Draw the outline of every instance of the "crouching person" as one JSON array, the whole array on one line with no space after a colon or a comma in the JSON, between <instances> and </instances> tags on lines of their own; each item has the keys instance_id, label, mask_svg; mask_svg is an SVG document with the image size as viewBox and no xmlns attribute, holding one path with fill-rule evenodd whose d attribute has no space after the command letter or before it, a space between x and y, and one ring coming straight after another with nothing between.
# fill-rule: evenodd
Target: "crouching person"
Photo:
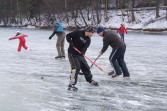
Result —
<instances>
[{"instance_id":1,"label":"crouching person","mask_svg":"<svg viewBox=\"0 0 167 111\"><path fill-rule=\"evenodd\" d=\"M112 75L112 78L118 77L123 75L123 77L127 78L131 77L130 76L128 69L124 60L124 55L126 51L126 45L119 37L116 33L110 30L111 31L105 31L103 27L98 27L97 30L98 35L102 37L103 37L103 46L99 55L101 55L107 50L108 46L111 46L112 47L112 51L109 57L109 60L112 66L114 71L110 72L109 75Z\"/></svg>"}]
</instances>

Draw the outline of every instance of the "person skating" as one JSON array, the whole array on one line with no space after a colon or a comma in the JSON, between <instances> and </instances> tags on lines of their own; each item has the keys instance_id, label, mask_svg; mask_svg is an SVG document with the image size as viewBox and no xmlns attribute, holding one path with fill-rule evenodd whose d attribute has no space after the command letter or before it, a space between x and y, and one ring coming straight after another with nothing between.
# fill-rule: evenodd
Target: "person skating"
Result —
<instances>
[{"instance_id":1,"label":"person skating","mask_svg":"<svg viewBox=\"0 0 167 111\"><path fill-rule=\"evenodd\" d=\"M88 26L85 30L77 30L73 32L67 34L66 37L68 43L70 44L68 50L68 56L71 67L70 84L69 82L68 90L72 90L76 91L79 89L75 87L75 85L77 82L78 74L80 70L81 69L84 74L86 81L94 85L98 85L98 83L92 79L93 75L91 73L90 68L87 63L87 62L84 57L83 54L85 54L91 42L91 39L90 39L94 32L94 28L92 26ZM81 50L81 54L76 51L73 47L77 48L80 52Z\"/></svg>"},{"instance_id":2,"label":"person skating","mask_svg":"<svg viewBox=\"0 0 167 111\"><path fill-rule=\"evenodd\" d=\"M54 58L57 59L61 59L65 58L64 44L65 34L65 33L61 24L59 23L54 22L54 18L52 17L50 17L49 20L50 24L54 25L53 26L53 32L51 36L48 38L50 39L56 34L58 38L57 39L56 47L58 52L58 56Z\"/></svg>"},{"instance_id":3,"label":"person skating","mask_svg":"<svg viewBox=\"0 0 167 111\"><path fill-rule=\"evenodd\" d=\"M122 26L121 27L117 29L117 34L119 32L121 38L124 42L124 33L126 32L127 35L127 29L125 27L125 23L124 23L120 25Z\"/></svg>"},{"instance_id":4,"label":"person skating","mask_svg":"<svg viewBox=\"0 0 167 111\"><path fill-rule=\"evenodd\" d=\"M22 51L21 50L21 46L22 47L27 50L28 48L25 44L26 42L25 37L29 37L28 36L20 33L18 29L16 29L16 36L9 39L10 40L17 39L21 40L20 41L18 48L18 52Z\"/></svg>"},{"instance_id":5,"label":"person skating","mask_svg":"<svg viewBox=\"0 0 167 111\"><path fill-rule=\"evenodd\" d=\"M98 35L102 37L103 37L103 46L99 54L100 56L106 51L109 46L113 47L112 48L112 51L109 57L109 60L113 68L113 71L109 73L110 76L111 74L113 78L117 77L122 76L123 73L123 77L129 78L130 76L128 69L124 60L124 56L126 49L126 45L119 37L116 33L110 30L111 31L105 31L103 27L98 27L97 30Z\"/></svg>"}]
</instances>

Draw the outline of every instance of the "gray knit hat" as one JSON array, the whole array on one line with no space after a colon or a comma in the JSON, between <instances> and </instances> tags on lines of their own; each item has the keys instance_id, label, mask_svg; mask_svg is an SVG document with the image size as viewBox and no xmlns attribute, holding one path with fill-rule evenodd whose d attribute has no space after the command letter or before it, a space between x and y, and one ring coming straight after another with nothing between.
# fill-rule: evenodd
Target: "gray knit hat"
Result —
<instances>
[{"instance_id":1,"label":"gray knit hat","mask_svg":"<svg viewBox=\"0 0 167 111\"><path fill-rule=\"evenodd\" d=\"M87 26L85 29L86 32L90 32L94 33L95 31L94 27L90 26Z\"/></svg>"}]
</instances>

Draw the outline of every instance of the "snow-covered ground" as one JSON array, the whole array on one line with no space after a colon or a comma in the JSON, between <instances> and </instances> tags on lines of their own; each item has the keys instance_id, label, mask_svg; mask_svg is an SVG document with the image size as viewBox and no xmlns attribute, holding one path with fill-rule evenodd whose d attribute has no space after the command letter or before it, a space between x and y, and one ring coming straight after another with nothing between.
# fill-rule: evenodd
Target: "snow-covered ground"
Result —
<instances>
[{"instance_id":1,"label":"snow-covered ground","mask_svg":"<svg viewBox=\"0 0 167 111\"><path fill-rule=\"evenodd\" d=\"M15 28L0 28L1 35L0 40L1 41L0 48L0 98L0 110L3 111L145 111L163 111L167 110L167 78L167 66L166 57L167 53L166 49L167 45L167 40L166 33L152 33L134 32L130 32L125 36L125 40L127 47L125 58L129 71L131 75L131 79L121 78L112 79L111 77L106 75L96 67L94 65L91 69L94 79L98 82L100 86L93 86L86 82L83 75L79 75L76 87L80 89L76 92L71 92L66 90L69 82L70 66L68 59L62 60L55 60L54 57L58 55L55 46L56 40L56 36L49 40L48 37L52 34L52 30L29 29L25 28L19 29L21 33L27 34L26 43L29 48L29 52L23 49L19 54L17 51L19 40L15 40L9 41L8 39L15 35ZM94 61L102 47L102 38L95 34L93 35L91 44L87 51L86 56ZM112 70L111 66L108 60L109 55L112 49L108 48L107 52L96 61L97 65L107 72ZM66 57L67 55L68 42L65 43ZM88 64L91 65L91 64L88 60Z\"/></svg>"},{"instance_id":2,"label":"snow-covered ground","mask_svg":"<svg viewBox=\"0 0 167 111\"><path fill-rule=\"evenodd\" d=\"M161 10L159 11L160 18L159 17L157 21L156 16L156 10L148 10L134 11L135 18L135 22L131 22L131 17L125 16L119 16L123 14L121 13L127 14L127 13L124 9L123 11L117 10L119 11L115 10L116 11L110 10L112 11L108 11L109 21L107 22L105 22L104 17L103 15L102 22L101 21L100 25L105 27L108 28L116 28L120 27L120 24L124 22L125 22L126 27L128 28L137 29L154 28L163 28L161 29L167 28L167 20L165 20L166 12L165 10ZM131 12L128 12L130 16L131 16ZM164 19L159 19L162 18ZM154 21L152 22L149 21Z\"/></svg>"}]
</instances>

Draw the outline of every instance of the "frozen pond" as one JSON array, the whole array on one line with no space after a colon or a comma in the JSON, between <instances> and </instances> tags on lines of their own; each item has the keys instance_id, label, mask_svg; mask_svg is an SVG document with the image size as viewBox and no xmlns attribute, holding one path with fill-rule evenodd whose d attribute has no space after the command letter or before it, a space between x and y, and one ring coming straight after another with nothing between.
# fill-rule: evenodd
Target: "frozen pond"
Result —
<instances>
[{"instance_id":1,"label":"frozen pond","mask_svg":"<svg viewBox=\"0 0 167 111\"><path fill-rule=\"evenodd\" d=\"M80 75L78 77L78 82L76 86L80 89L76 92L67 91L67 87L69 83L70 70L70 66L67 55L68 42L65 43L66 56L66 60L55 60L54 58L57 54L55 45L57 37L55 36L50 40L47 38L52 34L52 30L29 29L23 28L19 31L29 36L26 39L26 44L29 48L29 52L23 49L19 54L17 51L19 40L7 40L15 35L15 28L0 28L1 35L0 38L0 100L0 111L166 111L167 109L167 50L167 33L151 33L129 32L125 37L125 41L127 45L127 50L125 55L125 59L132 79L120 78L112 79L111 77L106 75L96 67L94 65L91 69L94 79L98 82L100 86L93 86L86 82L84 76ZM93 62L101 50L102 44L102 38L94 34L91 44L87 51L86 56L88 56ZM108 49L96 62L102 69L108 72L112 70L111 66L108 60L109 55L111 51L111 48ZM44 76L44 80L40 78ZM91 65L91 64L88 60L88 64Z\"/></svg>"}]
</instances>

